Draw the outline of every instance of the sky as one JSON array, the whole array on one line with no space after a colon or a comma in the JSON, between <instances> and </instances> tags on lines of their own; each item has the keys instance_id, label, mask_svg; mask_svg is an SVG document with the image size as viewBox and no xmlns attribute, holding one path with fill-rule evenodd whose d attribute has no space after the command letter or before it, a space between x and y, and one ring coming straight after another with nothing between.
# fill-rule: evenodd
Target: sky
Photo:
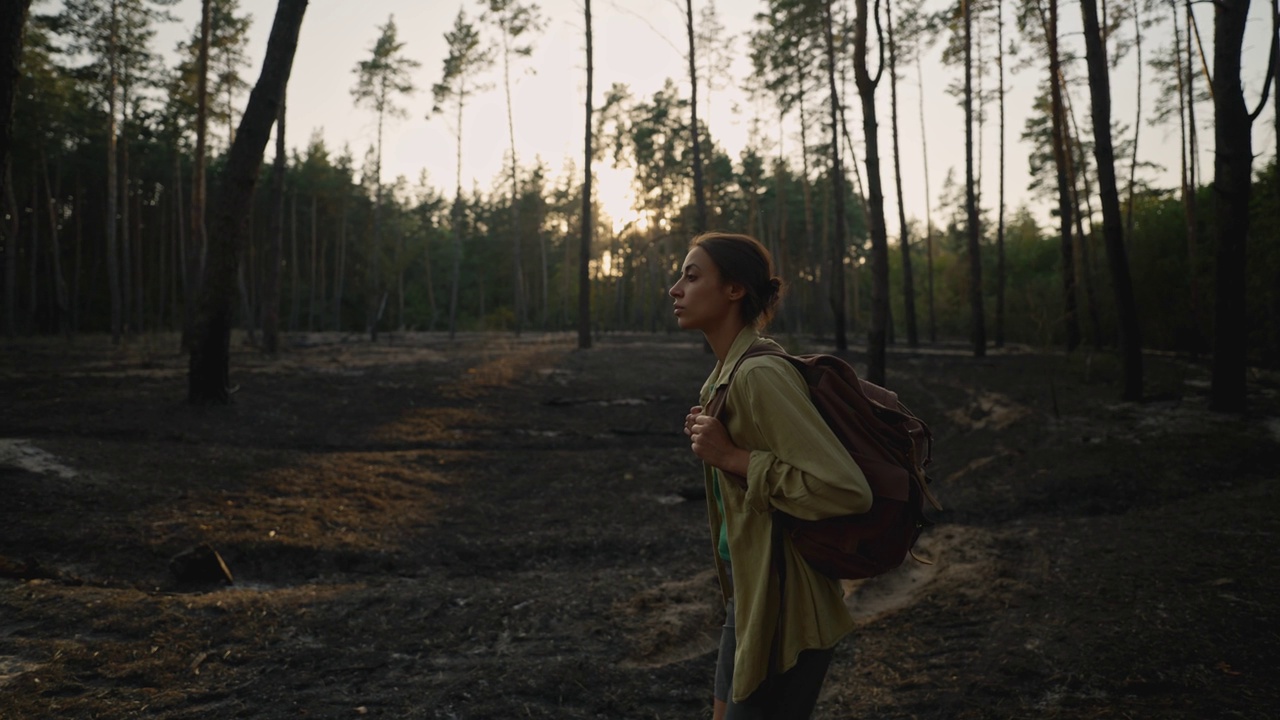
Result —
<instances>
[{"instance_id":1,"label":"sky","mask_svg":"<svg viewBox=\"0 0 1280 720\"><path fill-rule=\"evenodd\" d=\"M439 81L447 48L444 36L461 8L475 21L481 8L478 0L312 0L305 16L288 91L287 146L300 149L318 132L333 153L348 145L358 163L376 140L376 115L352 102L356 63L368 58L381 26L394 16L404 55L421 63L412 78L419 91L400 100L408 116L388 121L384 130L383 181L403 176L413 185L424 168L431 184L449 194L458 173L453 125L443 117L427 117L432 107L431 85ZM546 29L534 38L533 54L512 68L512 99L517 156L523 165L540 158L556 177L570 160L581 165L584 115L585 69L584 21L581 0L539 0ZM925 219L927 197L936 212L948 172L964 180L963 109L944 89L959 76L959 69L942 65L939 47L926 51L921 68L900 68L898 96L903 193L908 218ZM651 96L670 76L688 93L683 3L675 0L593 0L594 92L597 109L612 83L627 83L635 97ZM754 26L754 15L764 4L759 0L714 0L732 43L734 81L712 92L699 79L700 112L716 141L736 160L749 141L751 120L757 114L775 143L780 139L773 106L750 98L742 89L751 71L745 36ZM491 89L474 97L464 112L462 187L491 192L510 142L500 68L494 68ZM1038 66L1006 75L1006 207L1027 204L1042 222L1047 222L1049 201L1028 195L1027 147L1020 141L1023 121L1046 72ZM1256 106L1265 75L1270 25L1268 3L1253 1L1242 60L1247 105ZM1178 186L1178 124L1155 128L1142 121L1139 157L1163 166L1163 172L1145 171L1144 176L1159 187ZM877 99L885 205L891 237L897 234L896 195L893 185L888 78L886 70ZM276 4L273 0L241 0L241 11L252 15L246 77L252 84L259 70ZM607 162L597 164L599 202L618 225L631 218L628 174L609 168ZM1132 125L1139 92L1132 53L1112 71L1113 119ZM190 36L198 21L201 0L180 0L172 10L180 20L158 30L156 50L170 54L177 41ZM998 134L994 105L983 131L982 171L985 207L997 202ZM1259 167L1276 151L1272 101L1253 129L1253 146ZM1204 183L1212 177L1212 108L1207 102L1198 108ZM1080 43L1078 4L1064 1L1061 8L1063 43ZM1212 8L1202 4L1196 10L1207 57L1212 62ZM861 109L850 82L847 114L851 133L861 138ZM1075 114L1086 134L1089 120L1087 90L1082 82L1075 95ZM1143 115L1151 118L1155 101L1151 70L1144 69ZM1146 59L1172 33L1166 27L1143 40ZM784 152L798 149L798 134L788 131L781 139ZM924 147L928 152L928 184L924 183ZM1006 20L1006 38L1015 35L1011 20ZM709 0L695 0L695 14Z\"/></svg>"}]
</instances>

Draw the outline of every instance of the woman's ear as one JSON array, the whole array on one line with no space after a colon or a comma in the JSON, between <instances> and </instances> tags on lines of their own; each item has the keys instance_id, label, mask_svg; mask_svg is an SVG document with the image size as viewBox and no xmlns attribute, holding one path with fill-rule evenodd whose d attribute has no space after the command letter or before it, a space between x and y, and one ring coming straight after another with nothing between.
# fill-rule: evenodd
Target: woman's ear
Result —
<instances>
[{"instance_id":1,"label":"woman's ear","mask_svg":"<svg viewBox=\"0 0 1280 720\"><path fill-rule=\"evenodd\" d=\"M730 301L738 301L745 297L746 292L744 286L735 282L731 282L727 284L728 291L727 296Z\"/></svg>"}]
</instances>

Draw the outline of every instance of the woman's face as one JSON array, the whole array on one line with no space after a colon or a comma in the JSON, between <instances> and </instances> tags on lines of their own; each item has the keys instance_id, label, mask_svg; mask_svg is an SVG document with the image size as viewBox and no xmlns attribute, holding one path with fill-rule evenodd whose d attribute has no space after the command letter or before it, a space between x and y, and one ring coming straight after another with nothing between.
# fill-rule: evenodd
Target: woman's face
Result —
<instances>
[{"instance_id":1,"label":"woman's face","mask_svg":"<svg viewBox=\"0 0 1280 720\"><path fill-rule=\"evenodd\" d=\"M685 258L681 275L669 290L669 295L674 299L674 311L680 329L693 329L707 331L735 318L740 311L741 290L733 284L722 282L719 269L706 251L699 247L693 247Z\"/></svg>"}]
</instances>

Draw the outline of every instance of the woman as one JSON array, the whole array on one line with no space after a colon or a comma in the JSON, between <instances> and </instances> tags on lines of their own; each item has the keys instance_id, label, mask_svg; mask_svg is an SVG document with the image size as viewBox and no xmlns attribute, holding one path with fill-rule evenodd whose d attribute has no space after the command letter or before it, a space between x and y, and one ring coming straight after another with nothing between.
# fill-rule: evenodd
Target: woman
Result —
<instances>
[{"instance_id":1,"label":"woman","mask_svg":"<svg viewBox=\"0 0 1280 720\"><path fill-rule=\"evenodd\" d=\"M713 545L726 611L715 684L715 720L786 720L808 718L816 702L836 643L854 627L839 582L810 568L783 536L776 558L786 572L774 572L774 509L808 520L867 511L872 499L865 477L810 402L807 386L794 367L780 357L752 357L743 362L729 387L723 422L701 412L750 346L777 344L759 335L778 303L781 288L766 247L750 236L708 232L694 239L679 278L669 291L680 328L702 331L718 361L684 423L693 453L703 461Z\"/></svg>"}]
</instances>

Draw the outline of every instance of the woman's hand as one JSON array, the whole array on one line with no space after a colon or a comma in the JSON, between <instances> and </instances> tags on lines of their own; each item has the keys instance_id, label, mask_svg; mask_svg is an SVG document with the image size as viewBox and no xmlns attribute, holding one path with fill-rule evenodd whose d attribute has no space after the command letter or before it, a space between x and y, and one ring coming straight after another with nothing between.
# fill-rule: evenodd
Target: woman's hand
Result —
<instances>
[{"instance_id":1,"label":"woman's hand","mask_svg":"<svg viewBox=\"0 0 1280 720\"><path fill-rule=\"evenodd\" d=\"M703 406L693 406L686 416L684 426L684 433L691 438L694 422L698 416L702 414Z\"/></svg>"},{"instance_id":2,"label":"woman's hand","mask_svg":"<svg viewBox=\"0 0 1280 720\"><path fill-rule=\"evenodd\" d=\"M687 417L685 430L691 441L691 448L695 455L704 462L723 471L743 477L747 475L751 451L736 446L732 441L722 423L714 417L700 414L701 408L696 406Z\"/></svg>"}]
</instances>

